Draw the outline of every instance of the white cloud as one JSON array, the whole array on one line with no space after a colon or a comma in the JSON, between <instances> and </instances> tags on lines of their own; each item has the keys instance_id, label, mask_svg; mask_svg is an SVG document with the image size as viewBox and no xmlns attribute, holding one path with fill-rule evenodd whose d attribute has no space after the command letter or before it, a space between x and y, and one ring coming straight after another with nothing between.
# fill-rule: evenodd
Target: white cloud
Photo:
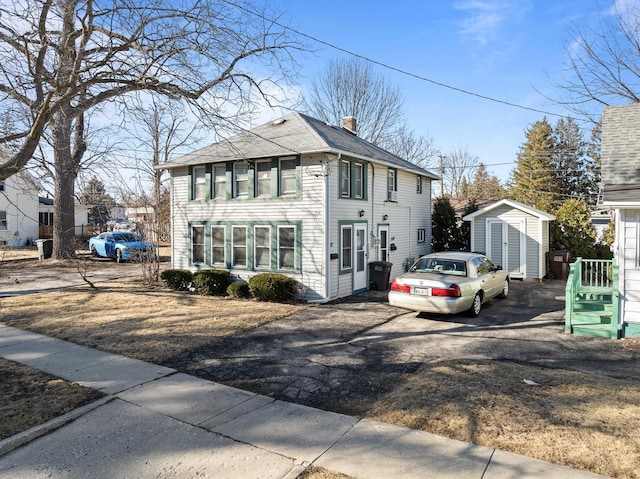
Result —
<instances>
[{"instance_id":1,"label":"white cloud","mask_svg":"<svg viewBox=\"0 0 640 479\"><path fill-rule=\"evenodd\" d=\"M525 12L529 10L530 2L513 2L509 0L465 0L457 3L453 6L458 10L463 12L467 15L460 23L462 34L483 45L495 40L504 27L515 23L519 23Z\"/></svg>"}]
</instances>

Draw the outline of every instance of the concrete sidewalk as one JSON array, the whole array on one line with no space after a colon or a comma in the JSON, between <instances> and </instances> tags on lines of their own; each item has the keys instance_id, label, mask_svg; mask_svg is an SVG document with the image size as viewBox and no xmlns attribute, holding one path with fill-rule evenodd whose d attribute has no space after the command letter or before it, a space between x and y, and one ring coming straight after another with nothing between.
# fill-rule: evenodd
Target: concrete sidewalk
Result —
<instances>
[{"instance_id":1,"label":"concrete sidewalk","mask_svg":"<svg viewBox=\"0 0 640 479\"><path fill-rule=\"evenodd\" d=\"M293 404L207 381L163 367L9 327L0 324L0 356L28 365L73 382L103 391L107 397L44 425L0 442L0 478L64 478L69 477L114 478L180 478L203 477L238 479L261 478L295 478L310 464L359 478L465 478L476 479L537 478L595 478L600 476L489 448L461 442L419 431Z\"/></svg>"}]
</instances>

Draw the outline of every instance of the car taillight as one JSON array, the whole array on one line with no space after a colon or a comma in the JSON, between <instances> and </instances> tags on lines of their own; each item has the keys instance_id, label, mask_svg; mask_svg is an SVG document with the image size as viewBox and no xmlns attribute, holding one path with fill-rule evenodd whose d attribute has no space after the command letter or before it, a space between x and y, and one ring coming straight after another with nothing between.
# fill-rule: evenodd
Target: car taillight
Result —
<instances>
[{"instance_id":1,"label":"car taillight","mask_svg":"<svg viewBox=\"0 0 640 479\"><path fill-rule=\"evenodd\" d=\"M457 284L453 284L448 288L432 288L431 292L432 296L458 297L462 296L461 295L461 290Z\"/></svg>"},{"instance_id":2,"label":"car taillight","mask_svg":"<svg viewBox=\"0 0 640 479\"><path fill-rule=\"evenodd\" d=\"M396 281L398 280L394 278L391 284L390 288L392 291L396 291L410 293L410 286L408 285L401 284Z\"/></svg>"}]
</instances>

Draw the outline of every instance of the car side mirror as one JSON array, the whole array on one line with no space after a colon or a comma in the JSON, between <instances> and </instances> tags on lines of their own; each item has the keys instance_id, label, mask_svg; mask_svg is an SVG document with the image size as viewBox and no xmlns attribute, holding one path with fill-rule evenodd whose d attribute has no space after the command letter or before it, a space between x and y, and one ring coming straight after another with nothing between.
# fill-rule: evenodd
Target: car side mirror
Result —
<instances>
[{"instance_id":1,"label":"car side mirror","mask_svg":"<svg viewBox=\"0 0 640 479\"><path fill-rule=\"evenodd\" d=\"M498 265L495 267L495 271L499 271L503 270L502 266Z\"/></svg>"}]
</instances>

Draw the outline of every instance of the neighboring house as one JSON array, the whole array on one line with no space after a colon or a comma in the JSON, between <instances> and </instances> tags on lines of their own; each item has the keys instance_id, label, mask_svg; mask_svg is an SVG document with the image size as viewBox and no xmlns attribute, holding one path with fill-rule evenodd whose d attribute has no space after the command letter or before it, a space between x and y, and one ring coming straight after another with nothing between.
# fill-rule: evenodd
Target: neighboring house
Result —
<instances>
[{"instance_id":1,"label":"neighboring house","mask_svg":"<svg viewBox=\"0 0 640 479\"><path fill-rule=\"evenodd\" d=\"M471 251L482 251L495 263L501 266L508 271L511 278L524 279L541 279L547 274L546 255L549 250L549 226L551 221L555 220L555 216L518 202L512 200L504 199L487 206L464 217L463 221L471 221Z\"/></svg>"},{"instance_id":2,"label":"neighboring house","mask_svg":"<svg viewBox=\"0 0 640 479\"><path fill-rule=\"evenodd\" d=\"M38 201L39 238L51 238L53 234L54 200L50 198L39 197ZM90 206L75 203L74 208L74 215L75 235L83 237L92 235L97 232L94 226L89 224L88 217Z\"/></svg>"},{"instance_id":3,"label":"neighboring house","mask_svg":"<svg viewBox=\"0 0 640 479\"><path fill-rule=\"evenodd\" d=\"M607 229L612 218L612 213L610 209L597 209L591 213L591 224L593 225L596 235L596 241L604 244L604 233Z\"/></svg>"},{"instance_id":4,"label":"neighboring house","mask_svg":"<svg viewBox=\"0 0 640 479\"><path fill-rule=\"evenodd\" d=\"M430 251L431 233L431 183L437 176L357 137L355 118L346 118L343 128L331 126L300 113L293 113L277 120L178 158L161 166L171 171L172 267L192 269L222 268L243 279L262 272L279 272L295 278L300 286L300 297L310 301L324 301L351 295L369 289L369 262L392 262L390 277L401 274L417 257Z\"/></svg>"},{"instance_id":5,"label":"neighboring house","mask_svg":"<svg viewBox=\"0 0 640 479\"><path fill-rule=\"evenodd\" d=\"M38 194L39 188L35 180L25 171L21 171L0 182L0 244L12 246L24 246L28 243L33 243L38 237Z\"/></svg>"},{"instance_id":6,"label":"neighboring house","mask_svg":"<svg viewBox=\"0 0 640 479\"><path fill-rule=\"evenodd\" d=\"M640 133L640 104L635 104L603 108L602 118L602 190L599 206L612 209L615 221L615 232L614 253L618 266L618 274L617 278L619 295L618 318L620 337L640 336Z\"/></svg>"}]
</instances>

